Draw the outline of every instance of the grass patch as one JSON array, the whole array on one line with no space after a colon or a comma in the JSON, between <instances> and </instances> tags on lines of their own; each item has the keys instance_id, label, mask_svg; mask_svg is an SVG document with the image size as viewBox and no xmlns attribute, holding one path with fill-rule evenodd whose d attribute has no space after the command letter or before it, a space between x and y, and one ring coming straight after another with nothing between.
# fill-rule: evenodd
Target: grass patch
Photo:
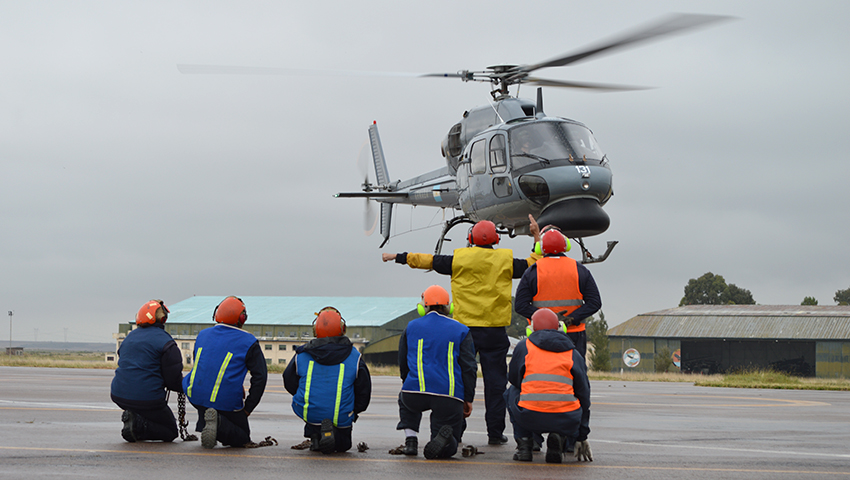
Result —
<instances>
[{"instance_id":1,"label":"grass patch","mask_svg":"<svg viewBox=\"0 0 850 480\"><path fill-rule=\"evenodd\" d=\"M735 388L797 389L802 390L825 390L850 391L850 379L797 377L770 370L752 370L728 374L703 375L699 374L636 372L627 372L619 373L591 371L589 375L590 380L615 381L683 382L692 383L697 386Z\"/></svg>"},{"instance_id":2,"label":"grass patch","mask_svg":"<svg viewBox=\"0 0 850 480\"><path fill-rule=\"evenodd\" d=\"M698 386L740 388L794 389L805 390L833 390L846 391L850 390L850 379L826 379L806 377L796 377L783 373L770 370L751 370L716 376L721 378L697 378L693 383Z\"/></svg>"},{"instance_id":3,"label":"grass patch","mask_svg":"<svg viewBox=\"0 0 850 480\"><path fill-rule=\"evenodd\" d=\"M0 366L40 367L53 368L78 368L113 369L117 366L113 363L105 361L105 353L97 352L42 351L34 351L24 352L24 355L8 355L0 356Z\"/></svg>"}]
</instances>

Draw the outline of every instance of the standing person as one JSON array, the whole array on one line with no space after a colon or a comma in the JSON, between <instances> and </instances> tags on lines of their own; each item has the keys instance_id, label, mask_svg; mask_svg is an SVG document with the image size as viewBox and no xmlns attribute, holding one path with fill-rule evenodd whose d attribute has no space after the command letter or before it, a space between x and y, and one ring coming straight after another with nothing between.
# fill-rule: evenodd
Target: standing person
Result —
<instances>
[{"instance_id":1,"label":"standing person","mask_svg":"<svg viewBox=\"0 0 850 480\"><path fill-rule=\"evenodd\" d=\"M405 445L403 451L404 455L417 455L419 428L423 411L430 410L430 440L423 449L424 456L428 459L452 457L455 453L463 432L464 419L471 414L477 376L477 367L470 329L448 316L452 309L448 291L437 285L432 285L423 292L419 312L422 317L411 321L401 335L399 343L399 359L400 373L403 383L398 402L400 420L396 429L405 431Z\"/></svg>"},{"instance_id":2,"label":"standing person","mask_svg":"<svg viewBox=\"0 0 850 480\"><path fill-rule=\"evenodd\" d=\"M566 325L567 334L582 357L586 357L587 343L585 320L597 312L601 307L601 298L594 278L586 267L565 255L570 248L569 240L560 233L555 227L545 231L540 242L541 252L544 256L528 269L523 275L517 287L515 299L515 311L529 320L537 309L546 308L555 312Z\"/></svg>"},{"instance_id":3,"label":"standing person","mask_svg":"<svg viewBox=\"0 0 850 480\"><path fill-rule=\"evenodd\" d=\"M161 300L150 300L141 307L136 316L136 327L126 337L118 349L118 365L111 386L111 400L123 410L122 415L123 428L120 435L128 442L151 440L173 441L178 435L178 427L172 411L168 405L168 391L182 392L182 360L180 351L171 336L164 329L169 311Z\"/></svg>"},{"instance_id":4,"label":"standing person","mask_svg":"<svg viewBox=\"0 0 850 480\"><path fill-rule=\"evenodd\" d=\"M246 309L242 300L234 296L228 296L218 305L213 314L216 325L201 331L197 337L194 350L194 367L183 379L183 387L189 400L199 413L196 431L201 431L201 443L204 448L211 449L219 442L226 446L243 447L251 442L248 417L260 402L267 382L266 362L258 341L252 334L242 329L247 317ZM251 374L250 387L246 400L243 383L249 370Z\"/></svg>"},{"instance_id":5,"label":"standing person","mask_svg":"<svg viewBox=\"0 0 850 480\"><path fill-rule=\"evenodd\" d=\"M359 352L345 335L346 330L345 321L335 307L324 307L313 322L313 340L297 348L294 357L283 373L284 387L293 396L292 405L293 411L305 422L304 437L311 439L310 450L324 453L345 452L352 447L352 427L359 414L367 409L371 395L371 381L369 369Z\"/></svg>"},{"instance_id":6,"label":"standing person","mask_svg":"<svg viewBox=\"0 0 850 480\"><path fill-rule=\"evenodd\" d=\"M577 439L574 449L577 460L592 461L592 455L587 438L589 431L590 386L587 376L584 359L574 347L571 340L559 330L558 316L546 308L532 314L532 334L516 345L509 369L509 380L511 385L506 392L505 396L517 446L517 450L513 458L517 461L532 461L533 435L548 432L546 463L562 463L566 442L573 438Z\"/></svg>"},{"instance_id":7,"label":"standing person","mask_svg":"<svg viewBox=\"0 0 850 480\"><path fill-rule=\"evenodd\" d=\"M412 268L431 269L439 273L451 276L451 286L456 306L453 318L470 328L476 352L479 356L483 375L488 445L498 445L508 443L504 435L506 410L503 395L507 382L507 354L510 344L505 327L510 325L512 316L511 291L513 278L519 278L540 257L536 253L525 259L514 258L511 249L493 249L500 239L493 222L484 220L475 224L470 230L468 236L469 247L454 250L453 255L436 255L417 253L382 254L382 261L387 262L392 260L400 264L406 264ZM529 214L530 230L536 242L540 240L539 228L533 217Z\"/></svg>"}]
</instances>

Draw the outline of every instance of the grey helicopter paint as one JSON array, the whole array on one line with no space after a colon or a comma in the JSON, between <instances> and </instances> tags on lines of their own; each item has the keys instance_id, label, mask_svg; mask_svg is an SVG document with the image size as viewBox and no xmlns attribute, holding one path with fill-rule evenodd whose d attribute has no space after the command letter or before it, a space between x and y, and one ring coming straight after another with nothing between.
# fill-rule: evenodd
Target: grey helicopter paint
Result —
<instances>
[{"instance_id":1,"label":"grey helicopter paint","mask_svg":"<svg viewBox=\"0 0 850 480\"><path fill-rule=\"evenodd\" d=\"M587 48L532 65L496 65L479 72L465 71L422 75L428 77L459 78L463 81L490 82L494 87L490 104L471 109L451 128L440 146L447 166L404 181L390 181L376 122L369 127L370 145L378 183L373 184L366 178L361 192L342 192L337 197L358 197L380 202L380 230L383 237L382 248L389 240L393 204L432 206L463 212L445 223L434 253L440 253L446 235L456 224L492 220L501 233L513 236L529 233L529 215L533 215L541 226L554 225L567 236L576 240L582 251L582 263L602 262L609 256L617 242L609 241L603 255L594 257L585 246L583 238L602 234L609 228L610 220L603 207L613 195L613 175L607 158L588 127L577 121L544 114L542 89L538 88L536 102L511 96L508 89L512 85L526 84L605 91L635 90L641 87L542 79L530 75L534 70L569 65L603 53L651 39L703 26L729 17L709 15L675 14L631 32Z\"/></svg>"}]
</instances>

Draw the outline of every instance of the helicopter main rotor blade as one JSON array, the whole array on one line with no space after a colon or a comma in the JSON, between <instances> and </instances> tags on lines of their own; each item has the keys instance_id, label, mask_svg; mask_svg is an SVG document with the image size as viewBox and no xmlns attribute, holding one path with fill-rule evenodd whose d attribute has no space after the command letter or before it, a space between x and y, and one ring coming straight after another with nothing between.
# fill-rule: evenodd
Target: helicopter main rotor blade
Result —
<instances>
[{"instance_id":1,"label":"helicopter main rotor blade","mask_svg":"<svg viewBox=\"0 0 850 480\"><path fill-rule=\"evenodd\" d=\"M603 92L630 91L651 89L655 87L632 86L596 83L556 80L533 77L527 77L521 82L525 84L532 84L540 86L572 88L592 90Z\"/></svg>"},{"instance_id":2,"label":"helicopter main rotor blade","mask_svg":"<svg viewBox=\"0 0 850 480\"><path fill-rule=\"evenodd\" d=\"M178 72L185 74L228 75L269 75L292 76L387 76L416 77L420 75L414 73L394 72L382 72L339 70L307 69L280 68L274 67L229 66L221 65L177 64Z\"/></svg>"},{"instance_id":3,"label":"helicopter main rotor blade","mask_svg":"<svg viewBox=\"0 0 850 480\"><path fill-rule=\"evenodd\" d=\"M663 18L659 21L635 31L574 53L565 54L536 64L520 67L525 73L544 68L566 66L575 63L593 56L608 53L614 50L666 35L700 27L716 22L732 19L734 17L714 15L694 14L675 14Z\"/></svg>"}]
</instances>

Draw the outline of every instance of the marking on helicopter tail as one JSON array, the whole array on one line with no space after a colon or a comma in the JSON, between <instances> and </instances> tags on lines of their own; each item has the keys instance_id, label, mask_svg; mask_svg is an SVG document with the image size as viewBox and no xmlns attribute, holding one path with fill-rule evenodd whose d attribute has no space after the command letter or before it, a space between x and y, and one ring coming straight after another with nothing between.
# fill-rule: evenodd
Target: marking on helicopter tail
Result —
<instances>
[{"instance_id":1,"label":"marking on helicopter tail","mask_svg":"<svg viewBox=\"0 0 850 480\"><path fill-rule=\"evenodd\" d=\"M434 185L432 194L434 199L438 202L442 202L440 190L440 186L435 186Z\"/></svg>"}]
</instances>

